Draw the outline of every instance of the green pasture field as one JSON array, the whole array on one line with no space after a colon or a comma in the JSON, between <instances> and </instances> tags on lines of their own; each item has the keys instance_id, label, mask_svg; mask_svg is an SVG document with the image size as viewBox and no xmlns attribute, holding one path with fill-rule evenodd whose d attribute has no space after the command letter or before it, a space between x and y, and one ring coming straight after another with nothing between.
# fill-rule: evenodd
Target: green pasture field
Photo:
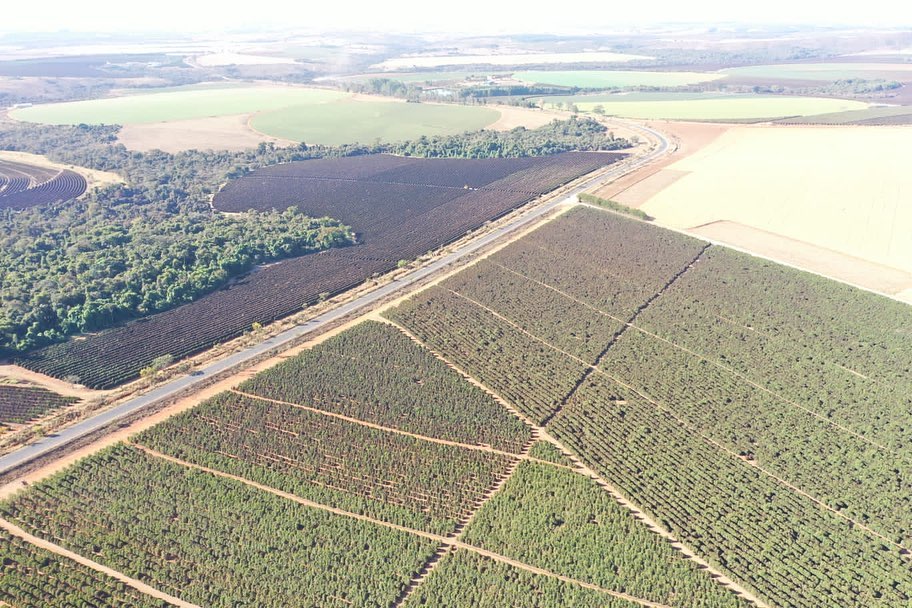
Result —
<instances>
[{"instance_id":1,"label":"green pasture field","mask_svg":"<svg viewBox=\"0 0 912 608\"><path fill-rule=\"evenodd\" d=\"M826 114L814 116L788 119L780 122L786 124L825 124L829 125L858 124L907 124L912 123L912 106L890 106L886 107L872 107L867 109Z\"/></svg>"},{"instance_id":2,"label":"green pasture field","mask_svg":"<svg viewBox=\"0 0 912 608\"><path fill-rule=\"evenodd\" d=\"M111 95L121 96L146 95L162 93L173 93L208 90L220 90L244 88L248 88L252 85L248 83L233 81L210 81L184 85L142 88L138 87L115 89L111 91Z\"/></svg>"},{"instance_id":3,"label":"green pasture field","mask_svg":"<svg viewBox=\"0 0 912 608\"><path fill-rule=\"evenodd\" d=\"M372 79L387 79L410 83L462 81L471 78L484 78L496 73L509 74L509 70L502 72L491 71L483 72L461 71L432 71L410 72L383 72L362 74L354 76L340 78L337 80L355 82L367 82Z\"/></svg>"},{"instance_id":4,"label":"green pasture field","mask_svg":"<svg viewBox=\"0 0 912 608\"><path fill-rule=\"evenodd\" d=\"M501 114L496 110L478 107L373 101L348 101L341 103L297 105L259 114L252 119L251 125L255 130L270 136L315 144L337 145L355 142L372 143L378 140L385 142L413 139L422 136L447 135L484 128L497 120Z\"/></svg>"},{"instance_id":5,"label":"green pasture field","mask_svg":"<svg viewBox=\"0 0 912 608\"><path fill-rule=\"evenodd\" d=\"M581 112L592 112L599 104L603 107L605 114L629 118L646 119L703 120L734 120L767 119L824 114L869 108L864 102L825 98L777 96L733 95L705 95L697 93L642 93L630 95L569 96L545 99L545 104L552 107L558 102L575 104Z\"/></svg>"},{"instance_id":6,"label":"green pasture field","mask_svg":"<svg viewBox=\"0 0 912 608\"><path fill-rule=\"evenodd\" d=\"M514 79L532 83L562 86L572 86L586 88L618 88L642 86L672 87L711 81L724 78L724 74L689 72L660 72L625 70L573 70L569 71L532 71L518 72L513 75Z\"/></svg>"},{"instance_id":7,"label":"green pasture field","mask_svg":"<svg viewBox=\"0 0 912 608\"><path fill-rule=\"evenodd\" d=\"M267 111L305 104L318 104L336 101L345 97L345 93L328 90L286 86L248 86L239 87L194 89L131 95L93 100L39 105L18 109L11 113L12 118L24 121L51 124L142 124Z\"/></svg>"},{"instance_id":8,"label":"green pasture field","mask_svg":"<svg viewBox=\"0 0 912 608\"><path fill-rule=\"evenodd\" d=\"M832 81L848 79L878 79L908 81L912 81L912 64L870 63L809 63L805 64L782 64L749 66L724 69L721 73L735 77L774 79Z\"/></svg>"}]
</instances>

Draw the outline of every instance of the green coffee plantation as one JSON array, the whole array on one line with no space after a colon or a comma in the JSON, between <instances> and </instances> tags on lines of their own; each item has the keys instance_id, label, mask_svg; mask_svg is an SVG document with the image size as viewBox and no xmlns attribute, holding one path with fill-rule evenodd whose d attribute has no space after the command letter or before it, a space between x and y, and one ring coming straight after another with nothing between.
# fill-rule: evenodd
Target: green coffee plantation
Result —
<instances>
[{"instance_id":1,"label":"green coffee plantation","mask_svg":"<svg viewBox=\"0 0 912 608\"><path fill-rule=\"evenodd\" d=\"M506 399L661 526L762 603L772 606L904 606L912 602L912 531L909 504L912 487L910 357L911 308L895 301L599 210L576 208L474 267L385 314ZM554 327L591 328L596 314L621 325L594 358L582 330L576 342L554 332ZM505 271L548 296L525 296L519 305L492 286L502 283ZM526 537L516 536L515 546L539 558L548 556Z\"/></svg>"},{"instance_id":2,"label":"green coffee plantation","mask_svg":"<svg viewBox=\"0 0 912 608\"><path fill-rule=\"evenodd\" d=\"M386 324L367 321L243 383L238 390L259 397L311 405L323 410L430 437L492 447L504 451L518 453L529 440L530 428L496 403L482 390L468 383L425 349L418 346L401 332Z\"/></svg>"},{"instance_id":3,"label":"green coffee plantation","mask_svg":"<svg viewBox=\"0 0 912 608\"><path fill-rule=\"evenodd\" d=\"M515 460L508 455L436 443L372 428L298 408L227 392L138 436L138 442L180 459L222 470L328 505L416 529L445 534L470 515L472 508Z\"/></svg>"},{"instance_id":4,"label":"green coffee plantation","mask_svg":"<svg viewBox=\"0 0 912 608\"><path fill-rule=\"evenodd\" d=\"M537 463L526 462L521 464L504 488L482 508L466 531L465 540L470 543L542 568L605 588L628 593L663 605L687 607L702 606L740 606L737 598L700 573L695 563L670 547L664 539L648 530L593 481L572 471Z\"/></svg>"},{"instance_id":5,"label":"green coffee plantation","mask_svg":"<svg viewBox=\"0 0 912 608\"><path fill-rule=\"evenodd\" d=\"M409 576L437 547L429 540L406 533L380 528L349 518L340 518L252 488L240 482L218 478L146 454L136 447L118 446L82 462L3 507L3 516L45 538L56 539L68 548L198 605L233 606L240 604L267 606L318 605L323 606L382 605L392 600Z\"/></svg>"},{"instance_id":6,"label":"green coffee plantation","mask_svg":"<svg viewBox=\"0 0 912 608\"><path fill-rule=\"evenodd\" d=\"M99 570L104 566L191 606L627 608L898 607L912 603L912 474L909 451L912 309L889 300L730 251L603 210L575 207L510 245L382 314L387 321L364 321L233 387L0 502L0 517L13 532L0 537L1 601L13 606L167 606ZM60 550L39 549L16 534L14 526ZM70 550L101 566L77 565L62 554Z\"/></svg>"},{"instance_id":7,"label":"green coffee plantation","mask_svg":"<svg viewBox=\"0 0 912 608\"><path fill-rule=\"evenodd\" d=\"M170 604L143 594L116 579L32 545L0 529L0 603L12 606L51 606L55 605L148 608L170 608Z\"/></svg>"}]
</instances>

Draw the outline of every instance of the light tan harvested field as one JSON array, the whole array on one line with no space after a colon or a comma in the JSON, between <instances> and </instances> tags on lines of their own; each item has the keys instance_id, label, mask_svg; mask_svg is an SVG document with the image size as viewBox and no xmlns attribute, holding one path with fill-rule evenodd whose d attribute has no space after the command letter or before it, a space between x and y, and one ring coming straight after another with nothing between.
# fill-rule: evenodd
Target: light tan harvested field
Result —
<instances>
[{"instance_id":1,"label":"light tan harvested field","mask_svg":"<svg viewBox=\"0 0 912 608\"><path fill-rule=\"evenodd\" d=\"M755 125L729 127L708 145L668 166L649 179L659 186L655 192L641 191L638 196L646 198L640 208L664 225L724 241L768 257L894 295L912 288L912 262L912 204L912 173L908 169L909 147L912 142L912 129L904 127L790 127Z\"/></svg>"},{"instance_id":2,"label":"light tan harvested field","mask_svg":"<svg viewBox=\"0 0 912 608\"><path fill-rule=\"evenodd\" d=\"M296 143L264 135L248 127L249 114L214 117L147 124L137 124L124 126L118 134L118 140L131 150L145 151L157 149L173 153L191 149L210 150L239 150L255 147L262 142L272 142L278 145L289 145Z\"/></svg>"},{"instance_id":3,"label":"light tan harvested field","mask_svg":"<svg viewBox=\"0 0 912 608\"><path fill-rule=\"evenodd\" d=\"M648 165L642 170L632 173L595 191L596 196L614 200L635 208L643 204L660 191L675 181L682 173L665 168L705 147L732 126L723 124L652 121L644 124L664 134L676 147L674 153L665 157L659 161ZM628 137L632 134L614 129L619 136Z\"/></svg>"},{"instance_id":4,"label":"light tan harvested field","mask_svg":"<svg viewBox=\"0 0 912 608\"><path fill-rule=\"evenodd\" d=\"M899 299L912 303L912 272L895 269L841 253L733 222L719 221L693 229L691 233L713 241L734 246L747 251L761 253L766 256L799 268L808 269L823 275L880 292L894 295Z\"/></svg>"},{"instance_id":5,"label":"light tan harvested field","mask_svg":"<svg viewBox=\"0 0 912 608\"><path fill-rule=\"evenodd\" d=\"M533 129L546 125L555 120L562 120L566 118L564 113L550 110L544 110L501 105L490 105L486 107L500 111L500 118L487 128L498 131L507 131L520 126L529 129Z\"/></svg>"}]
</instances>

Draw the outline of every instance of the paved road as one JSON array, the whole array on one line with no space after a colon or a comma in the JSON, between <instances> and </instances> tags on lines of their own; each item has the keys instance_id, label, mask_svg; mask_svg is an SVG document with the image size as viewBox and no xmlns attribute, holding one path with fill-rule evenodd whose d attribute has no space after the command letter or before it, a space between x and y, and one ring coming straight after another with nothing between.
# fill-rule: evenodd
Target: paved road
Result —
<instances>
[{"instance_id":1,"label":"paved road","mask_svg":"<svg viewBox=\"0 0 912 608\"><path fill-rule=\"evenodd\" d=\"M192 376L183 376L168 382L147 393L127 401L112 408L0 457L0 475L16 468L163 399L170 397L213 376L247 361L277 347L315 331L341 318L356 312L437 272L463 257L485 247L547 213L562 203L575 201L576 195L598 182L614 179L637 169L663 155L669 150L669 141L660 133L641 125L628 125L656 139L659 143L656 149L634 161L614 168L573 188L565 198L557 199L539 207L490 233L463 246L430 264L414 271L347 303L341 305L306 322L200 369Z\"/></svg>"}]
</instances>

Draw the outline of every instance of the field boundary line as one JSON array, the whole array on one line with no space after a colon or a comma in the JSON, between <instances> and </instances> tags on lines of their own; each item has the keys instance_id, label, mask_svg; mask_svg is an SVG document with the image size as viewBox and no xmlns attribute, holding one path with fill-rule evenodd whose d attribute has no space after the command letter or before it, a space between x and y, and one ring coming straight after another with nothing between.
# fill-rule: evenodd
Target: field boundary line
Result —
<instances>
[{"instance_id":1,"label":"field boundary line","mask_svg":"<svg viewBox=\"0 0 912 608\"><path fill-rule=\"evenodd\" d=\"M386 320L406 334L444 363L464 377L467 381L491 394L506 409L518 418L539 432L539 438L552 444L568 459L572 462L573 466L557 465L575 473L591 479L611 496L623 508L628 511L650 531L669 541L672 548L699 565L712 575L713 580L760 608L771 608L740 583L736 581L714 566L660 525L640 507L618 490L615 486L584 463L569 449L546 429L537 424L502 397L459 366L409 332L410 331L391 320ZM556 464L543 461L538 461L544 464ZM547 347L552 345L543 342Z\"/></svg>"},{"instance_id":2,"label":"field boundary line","mask_svg":"<svg viewBox=\"0 0 912 608\"><path fill-rule=\"evenodd\" d=\"M181 608L202 608L197 605L172 596L134 578L128 576L112 568L103 565L52 542L33 535L8 520L0 518L0 527L9 533L32 545L50 552L61 557L68 559L113 578L144 594L167 602Z\"/></svg>"},{"instance_id":3,"label":"field boundary line","mask_svg":"<svg viewBox=\"0 0 912 608\"><path fill-rule=\"evenodd\" d=\"M618 322L625 323L624 319L602 310L564 291L545 282L538 280L516 270L494 261L490 261L490 263L516 276L524 279L528 281L539 285L556 293L601 315Z\"/></svg>"},{"instance_id":4,"label":"field boundary line","mask_svg":"<svg viewBox=\"0 0 912 608\"><path fill-rule=\"evenodd\" d=\"M673 284L697 264L710 246L706 244L686 265L668 279L664 285L656 292L651 295L641 304L637 307L628 319L612 336L604 348L598 353L591 367L586 370L583 375L561 400L558 406L541 422L544 427L559 414L580 388L597 368L611 349L634 323L639 315L666 292Z\"/></svg>"},{"instance_id":5,"label":"field boundary line","mask_svg":"<svg viewBox=\"0 0 912 608\"><path fill-rule=\"evenodd\" d=\"M477 506L469 512L467 516L457 520L455 527L446 537L455 540L460 539L475 517L494 496L505 486L515 473L521 461L520 459L514 459L509 464L501 477L495 480L491 487L487 488ZM404 605L410 595L416 591L427 579L444 557L453 550L453 545L443 545L427 560L418 576L413 578L406 589L397 601L393 604L392 608L398 608ZM538 438L538 433L534 429L522 451L521 456L527 456L529 451Z\"/></svg>"},{"instance_id":6,"label":"field boundary line","mask_svg":"<svg viewBox=\"0 0 912 608\"><path fill-rule=\"evenodd\" d=\"M259 396L233 388L227 391L244 397L300 409L380 431L404 436L426 442L490 453L518 460L523 459L535 459L523 453L525 449L518 453L504 451L486 445L468 444L450 440L431 437L366 421L341 414L318 409L311 406Z\"/></svg>"},{"instance_id":7,"label":"field boundary line","mask_svg":"<svg viewBox=\"0 0 912 608\"><path fill-rule=\"evenodd\" d=\"M454 530L451 534L452 538L457 539L461 538L468 527L477 515L492 498L498 494L514 475L519 465L526 458L518 458L510 463L505 471L503 476L497 479L492 486L487 489L477 507L468 514L468 516L458 522ZM523 448L520 456L527 458L532 447L539 438L539 432L533 429L527 442Z\"/></svg>"},{"instance_id":8,"label":"field boundary line","mask_svg":"<svg viewBox=\"0 0 912 608\"><path fill-rule=\"evenodd\" d=\"M632 391L659 410L663 411L676 421L680 426L695 433L708 444L728 455L733 459L743 463L772 479L789 490L809 500L821 508L833 514L898 549L903 556L912 554L908 548L890 539L884 535L857 521L845 514L831 507L821 500L782 478L753 461L748 460L716 440L710 437L694 425L686 421L671 408L654 399L633 387L626 384L606 372L598 370L603 374L616 383Z\"/></svg>"},{"instance_id":9,"label":"field boundary line","mask_svg":"<svg viewBox=\"0 0 912 608\"><path fill-rule=\"evenodd\" d=\"M440 544L437 549L425 562L419 570L416 575L412 577L408 583L402 590L397 598L390 604L390 608L398 608L404 605L412 594L430 577L433 572L445 558L451 554L455 549L452 545Z\"/></svg>"},{"instance_id":10,"label":"field boundary line","mask_svg":"<svg viewBox=\"0 0 912 608\"><path fill-rule=\"evenodd\" d=\"M500 562L537 574L548 576L586 588L594 590L650 608L674 608L620 592L609 590L590 583L555 573L464 542L460 540L410 528L312 501L239 476L196 464L165 454L141 444L127 440L126 445L152 456L180 466L238 482L259 490L302 505L306 507L322 510L338 516L347 517L371 524L422 537L453 548L467 550ZM198 608L184 605L188 608Z\"/></svg>"},{"instance_id":11,"label":"field boundary line","mask_svg":"<svg viewBox=\"0 0 912 608\"><path fill-rule=\"evenodd\" d=\"M483 391L490 396L499 404L528 427L533 430L539 427L531 421L511 404L498 394L466 372L461 368L450 361L443 355L424 342L409 330L398 323L386 317L382 317L382 321L395 327L400 331L411 339L419 346L427 351L448 367L465 379L469 383ZM531 457L529 458L533 460L538 460Z\"/></svg>"},{"instance_id":12,"label":"field boundary line","mask_svg":"<svg viewBox=\"0 0 912 608\"><path fill-rule=\"evenodd\" d=\"M844 432L850 434L876 448L907 460L910 458L898 452L837 422L827 418L821 414L786 397L752 380L742 373L717 361L708 358L702 354L632 323L626 322L622 319L587 303L558 288L528 276L516 270L492 261L491 263L517 276L546 288L612 320L628 324L630 328L650 337L660 341L697 358L717 368L733 375L745 383L771 396L780 401L803 411L830 426ZM860 376L858 372L844 368L849 372Z\"/></svg>"}]
</instances>

